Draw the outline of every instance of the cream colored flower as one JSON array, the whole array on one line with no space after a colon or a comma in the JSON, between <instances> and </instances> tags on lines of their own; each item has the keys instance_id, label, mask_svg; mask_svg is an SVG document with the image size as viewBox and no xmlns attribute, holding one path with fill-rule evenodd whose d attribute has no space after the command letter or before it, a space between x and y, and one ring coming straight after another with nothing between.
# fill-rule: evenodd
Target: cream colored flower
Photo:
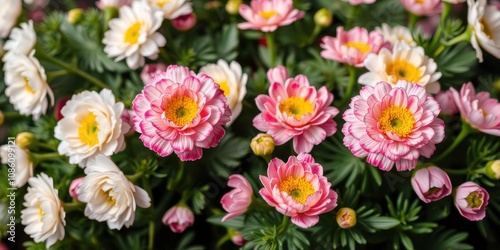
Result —
<instances>
[{"instance_id":1,"label":"cream colored flower","mask_svg":"<svg viewBox=\"0 0 500 250\"><path fill-rule=\"evenodd\" d=\"M20 0L10 0L8 1L2 1L2 6L0 9L0 38L4 38L8 36L9 33L12 28L16 23L17 19L21 13L22 9L22 1Z\"/></svg>"},{"instance_id":2,"label":"cream colored flower","mask_svg":"<svg viewBox=\"0 0 500 250\"><path fill-rule=\"evenodd\" d=\"M4 57L5 63L3 68L5 73L4 77L7 87L4 94L9 97L9 101L20 114L25 115L33 115L34 120L38 119L40 115L45 114L48 105L47 98L46 99L48 93L51 101L50 105L53 106L54 102L54 98L52 90L46 81L46 76L44 68L40 64L38 60L34 56L36 50L32 50L29 55L12 52L7 53Z\"/></svg>"},{"instance_id":3,"label":"cream colored flower","mask_svg":"<svg viewBox=\"0 0 500 250\"><path fill-rule=\"evenodd\" d=\"M224 60L221 59L217 61L217 64L209 64L201 68L199 72L204 73L213 78L214 82L217 83L226 96L228 105L232 112L231 119L226 125L227 126L231 125L241 112L242 108L242 101L246 94L246 84L248 76L242 72L242 68L237 62L233 61L228 65Z\"/></svg>"},{"instance_id":4,"label":"cream colored flower","mask_svg":"<svg viewBox=\"0 0 500 250\"><path fill-rule=\"evenodd\" d=\"M376 27L375 30L379 32L383 35L385 41L387 41L391 43L391 44L395 44L398 42L404 42L411 46L416 46L416 42L413 39L412 35L410 31L407 27L399 25L392 27L385 23L383 23L381 27Z\"/></svg>"},{"instance_id":5,"label":"cream colored flower","mask_svg":"<svg viewBox=\"0 0 500 250\"><path fill-rule=\"evenodd\" d=\"M15 178L13 187L22 187L27 183L29 178L33 176L33 167L34 169L33 163L28 153L28 151L23 149L16 145L14 146L8 144L0 146L0 156L2 164L7 164L9 167L13 166L15 170ZM10 158L14 159L9 161Z\"/></svg>"},{"instance_id":6,"label":"cream colored flower","mask_svg":"<svg viewBox=\"0 0 500 250\"><path fill-rule=\"evenodd\" d=\"M180 16L184 15L189 14L193 12L190 1L188 0L145 0L153 7L162 11L164 15L162 16L166 19L172 20Z\"/></svg>"},{"instance_id":7,"label":"cream colored flower","mask_svg":"<svg viewBox=\"0 0 500 250\"><path fill-rule=\"evenodd\" d=\"M399 42L393 46L392 52L386 48L382 48L378 55L374 54L370 54L365 61L365 66L369 71L359 77L358 82L364 85L368 85L372 86L381 81L389 83L394 87L399 80L405 80L412 83L420 85L425 87L428 93L435 94L440 91L440 85L438 81L442 74L436 71L437 65L432 58L426 57L423 47L410 47L407 43Z\"/></svg>"},{"instance_id":8,"label":"cream colored flower","mask_svg":"<svg viewBox=\"0 0 500 250\"><path fill-rule=\"evenodd\" d=\"M94 160L90 160L85 170L86 175L83 181L77 190L78 198L81 202L87 203L84 214L91 219L101 222L106 221L110 229L116 229L120 230L123 226L129 227L133 224L135 217L136 205L143 208L150 207L150 198L146 191L130 182L119 168L107 157L103 155L97 155Z\"/></svg>"},{"instance_id":9,"label":"cream colored flower","mask_svg":"<svg viewBox=\"0 0 500 250\"><path fill-rule=\"evenodd\" d=\"M31 52L35 45L37 41L37 37L33 26L33 22L34 21L30 20L26 23L20 23L21 28L16 28L18 27L13 28L10 34L9 39L4 46L4 50L8 51L8 53L17 53L22 54L27 56ZM4 58L4 62L8 59ZM8 55L5 56L8 57Z\"/></svg>"},{"instance_id":10,"label":"cream colored flower","mask_svg":"<svg viewBox=\"0 0 500 250\"><path fill-rule=\"evenodd\" d=\"M58 195L58 191L54 189L53 183L53 179L42 172L40 175L30 178L28 190L25 196L23 206L26 208L21 211L22 224L26 226L24 230L35 242L40 242L45 241L46 249L53 245L56 241L64 239L65 233L64 227L65 225L65 213Z\"/></svg>"},{"instance_id":11,"label":"cream colored flower","mask_svg":"<svg viewBox=\"0 0 500 250\"><path fill-rule=\"evenodd\" d=\"M163 19L163 14L161 11L152 9L147 3L140 1L134 1L131 6L122 6L119 11L119 18L111 19L108 24L110 28L104 35L103 43L105 44L104 51L111 57L116 57L115 61L120 61L126 58L127 65L132 69L137 69L145 64L145 57L153 60L157 58L159 51L159 47L163 47L166 43L165 38L160 33L156 32L161 26Z\"/></svg>"},{"instance_id":12,"label":"cream colored flower","mask_svg":"<svg viewBox=\"0 0 500 250\"><path fill-rule=\"evenodd\" d=\"M487 5L487 0L480 0L476 1L472 0L467 0L468 8L468 23L472 30L471 43L476 51L476 55L481 63L483 60L483 54L481 50L481 47L488 52L497 58L500 58L500 12L494 5Z\"/></svg>"}]
</instances>

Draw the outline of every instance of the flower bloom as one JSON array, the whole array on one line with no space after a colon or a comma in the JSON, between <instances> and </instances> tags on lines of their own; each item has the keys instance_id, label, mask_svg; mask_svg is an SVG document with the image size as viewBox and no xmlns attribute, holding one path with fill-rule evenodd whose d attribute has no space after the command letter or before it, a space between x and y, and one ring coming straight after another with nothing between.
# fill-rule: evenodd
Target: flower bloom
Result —
<instances>
[{"instance_id":1,"label":"flower bloom","mask_svg":"<svg viewBox=\"0 0 500 250\"><path fill-rule=\"evenodd\" d=\"M497 58L500 58L500 24L500 13L496 7L492 5L487 5L487 0L467 0L468 8L468 15L467 19L470 28L472 28L471 44L476 51L476 55L481 63L483 60L483 54L481 50L481 47Z\"/></svg>"},{"instance_id":2,"label":"flower bloom","mask_svg":"<svg viewBox=\"0 0 500 250\"><path fill-rule=\"evenodd\" d=\"M247 29L260 30L264 32L273 32L280 26L285 26L290 24L303 17L305 13L296 9L293 9L293 0L251 0L250 6L243 4L240 5L239 10L240 15L248 22L241 23L237 25L238 28L245 30Z\"/></svg>"},{"instance_id":3,"label":"flower bloom","mask_svg":"<svg viewBox=\"0 0 500 250\"><path fill-rule=\"evenodd\" d=\"M343 142L356 157L367 157L366 161L372 165L376 166L385 171L390 171L395 164L398 171L410 170L415 168L420 155L429 158L436 149L435 144L440 143L444 137L444 122L437 117L440 111L439 105L432 97L428 97L423 87L404 81L399 81L394 88L389 83L379 82L374 87L366 86L361 89L360 95L353 97L348 110L343 114L343 118L346 122L341 130L345 135Z\"/></svg>"},{"instance_id":4,"label":"flower bloom","mask_svg":"<svg viewBox=\"0 0 500 250\"><path fill-rule=\"evenodd\" d=\"M78 200L87 204L84 212L85 216L100 222L107 221L109 229L116 229L120 230L123 226L129 227L133 224L135 217L136 205L143 208L150 207L150 199L148 193L128 180L123 173L110 158L103 155L99 155L89 161L85 171L85 176L77 191Z\"/></svg>"},{"instance_id":5,"label":"flower bloom","mask_svg":"<svg viewBox=\"0 0 500 250\"><path fill-rule=\"evenodd\" d=\"M313 226L319 221L319 215L333 210L337 205L337 194L334 190L330 189L331 185L323 174L323 167L314 161L313 157L309 154L301 153L296 157L291 155L286 163L277 158L270 161L267 172L267 176L260 176L260 180L264 186L260 191L261 195L270 206L275 207L278 212L291 217L291 221L299 227L306 228Z\"/></svg>"},{"instance_id":6,"label":"flower bloom","mask_svg":"<svg viewBox=\"0 0 500 250\"><path fill-rule=\"evenodd\" d=\"M432 58L426 57L423 47L411 47L407 44L403 42L399 42L394 45L392 51L386 48L382 48L378 54L369 54L366 59L365 66L369 71L360 76L358 80L361 84L373 86L377 83L381 81L389 83L393 86L400 80L404 80L418 85L425 86L428 93L435 94L440 91L440 86L438 79L443 75L437 71L437 65Z\"/></svg>"},{"instance_id":7,"label":"flower bloom","mask_svg":"<svg viewBox=\"0 0 500 250\"><path fill-rule=\"evenodd\" d=\"M172 25L177 29L181 31L186 31L194 27L196 23L196 16L193 11L191 13L180 16L172 20Z\"/></svg>"},{"instance_id":8,"label":"flower bloom","mask_svg":"<svg viewBox=\"0 0 500 250\"><path fill-rule=\"evenodd\" d=\"M247 80L248 78L247 74L242 73L242 69L239 63L234 61L229 64L221 59L217 61L217 64L209 64L201 68L199 72L204 73L212 78L217 83L227 99L227 103L232 113L230 121L226 125L228 126L234 122L241 112L242 108L242 102L247 92L246 87Z\"/></svg>"},{"instance_id":9,"label":"flower bloom","mask_svg":"<svg viewBox=\"0 0 500 250\"><path fill-rule=\"evenodd\" d=\"M458 108L454 101L452 91L450 90L446 90L448 91L442 91L437 94L434 98L438 102L441 109L441 114L449 115L453 115L457 113L458 112Z\"/></svg>"},{"instance_id":10,"label":"flower bloom","mask_svg":"<svg viewBox=\"0 0 500 250\"><path fill-rule=\"evenodd\" d=\"M294 78L289 78L285 68L281 66L271 69L267 73L271 86L269 90L269 95L257 95L256 102L258 109L262 112L253 119L253 125L258 129L270 135L274 138L276 145L281 145L293 138L293 145L295 152L299 153L304 152L310 152L313 146L319 144L328 136L333 135L336 131L336 124L333 118L338 114L339 110L335 107L329 106L333 101L333 94L329 93L324 86L317 90L309 84L307 77L303 75L299 75Z\"/></svg>"},{"instance_id":11,"label":"flower bloom","mask_svg":"<svg viewBox=\"0 0 500 250\"><path fill-rule=\"evenodd\" d=\"M252 203L253 191L251 186L247 179L243 176L238 174L229 175L228 186L233 187L234 189L224 195L221 200L222 207L229 213L221 219L223 221L238 216L246 212L251 203Z\"/></svg>"},{"instance_id":12,"label":"flower bloom","mask_svg":"<svg viewBox=\"0 0 500 250\"><path fill-rule=\"evenodd\" d=\"M53 183L53 179L42 172L41 174L30 178L28 190L24 197L23 206L26 208L21 211L22 224L26 226L24 230L36 243L46 241L45 245L47 249L51 246L58 240L64 239L65 233L64 229L65 223L65 213L58 195L58 191L54 189Z\"/></svg>"},{"instance_id":13,"label":"flower bloom","mask_svg":"<svg viewBox=\"0 0 500 250\"><path fill-rule=\"evenodd\" d=\"M343 0L344 2L348 2L352 5L368 4L371 4L375 2L377 0Z\"/></svg>"},{"instance_id":14,"label":"flower bloom","mask_svg":"<svg viewBox=\"0 0 500 250\"><path fill-rule=\"evenodd\" d=\"M33 176L34 165L29 155L29 151L21 148L17 145L13 147L8 144L0 146L0 156L2 164L8 164L10 167L13 163L15 170L15 178L13 187L19 188L23 186L28 182L29 178ZM11 158L16 160L13 162L9 161Z\"/></svg>"},{"instance_id":15,"label":"flower bloom","mask_svg":"<svg viewBox=\"0 0 500 250\"><path fill-rule=\"evenodd\" d=\"M191 5L191 3L187 0L148 0L149 4L154 8L160 10L163 14L163 18L166 19L172 20L177 18L183 15L185 15L189 14L193 12Z\"/></svg>"},{"instance_id":16,"label":"flower bloom","mask_svg":"<svg viewBox=\"0 0 500 250\"><path fill-rule=\"evenodd\" d=\"M78 194L77 192L79 187L83 181L85 179L82 177L75 179L71 182L69 189L69 195L73 198L77 200L78 200Z\"/></svg>"},{"instance_id":17,"label":"flower bloom","mask_svg":"<svg viewBox=\"0 0 500 250\"><path fill-rule=\"evenodd\" d=\"M124 110L124 103L116 103L115 98L111 91L107 89L103 89L100 93L93 91L84 91L73 96L60 111L64 118L59 120L54 130L55 132L54 137L62 141L58 147L59 154L69 156L69 162L72 164L78 164L82 167L85 167L87 161L99 154L108 156L121 151L125 148L124 136L130 129L129 125L122 121L121 117Z\"/></svg>"},{"instance_id":18,"label":"flower bloom","mask_svg":"<svg viewBox=\"0 0 500 250\"><path fill-rule=\"evenodd\" d=\"M192 211L188 207L180 205L176 205L168 210L165 214L162 219L163 224L168 225L174 233L182 233L187 227L191 226L194 222L194 215Z\"/></svg>"},{"instance_id":19,"label":"flower bloom","mask_svg":"<svg viewBox=\"0 0 500 250\"><path fill-rule=\"evenodd\" d=\"M469 220L473 221L477 221L481 220L485 217L486 213L485 209L488 204L489 197L489 193L483 188L477 184L469 181L462 184L456 189L455 194L455 205L461 215Z\"/></svg>"},{"instance_id":20,"label":"flower bloom","mask_svg":"<svg viewBox=\"0 0 500 250\"><path fill-rule=\"evenodd\" d=\"M167 65L160 63L156 63L158 64L146 64L142 70L140 76L145 86L146 85L150 83L150 79L157 73L166 71L167 67Z\"/></svg>"},{"instance_id":21,"label":"flower bloom","mask_svg":"<svg viewBox=\"0 0 500 250\"><path fill-rule=\"evenodd\" d=\"M131 4L132 0L100 0L96 2L96 6L100 9L103 10L108 7L111 7L119 9L120 8L123 6Z\"/></svg>"},{"instance_id":22,"label":"flower bloom","mask_svg":"<svg viewBox=\"0 0 500 250\"><path fill-rule=\"evenodd\" d=\"M364 67L364 61L369 54L377 54L385 44L383 35L376 31L368 32L365 28L359 27L355 27L345 32L343 27L337 27L337 37L326 36L322 38L322 42L320 46L324 49L321 53L322 58L328 59L355 66L356 67Z\"/></svg>"},{"instance_id":23,"label":"flower bloom","mask_svg":"<svg viewBox=\"0 0 500 250\"><path fill-rule=\"evenodd\" d=\"M449 177L446 172L437 167L433 166L422 168L417 170L412 177L411 180L412 185L415 192L420 199L426 203L439 200L451 194L452 189L452 185Z\"/></svg>"},{"instance_id":24,"label":"flower bloom","mask_svg":"<svg viewBox=\"0 0 500 250\"><path fill-rule=\"evenodd\" d=\"M399 25L392 27L385 23L383 23L380 27L376 27L375 30L382 34L386 42L390 42L392 46L393 45L399 42L404 42L413 47L417 45L412 36L411 31L407 27Z\"/></svg>"},{"instance_id":25,"label":"flower bloom","mask_svg":"<svg viewBox=\"0 0 500 250\"><path fill-rule=\"evenodd\" d=\"M450 88L453 97L463 119L472 127L484 133L493 135L500 136L500 105L497 99L490 98L489 92L480 92L476 94L473 84L470 82L463 84L459 94L455 88Z\"/></svg>"},{"instance_id":26,"label":"flower bloom","mask_svg":"<svg viewBox=\"0 0 500 250\"><path fill-rule=\"evenodd\" d=\"M157 58L159 51L159 47L163 47L166 43L165 38L160 33L156 32L160 27L163 20L161 11L154 10L146 3L141 1L133 1L131 7L126 5L121 7L119 11L119 18L111 19L108 24L110 29L104 33L104 38L102 41L105 45L104 51L111 57L117 57L114 61L120 61L126 58L127 65L132 69L137 69L145 64L145 56L153 60Z\"/></svg>"},{"instance_id":27,"label":"flower bloom","mask_svg":"<svg viewBox=\"0 0 500 250\"><path fill-rule=\"evenodd\" d=\"M10 34L9 39L5 42L4 49L10 53L15 53L24 55L28 56L33 49L37 41L37 37L33 26L33 22L34 21L30 20L26 23L20 23L21 28L16 28L18 27L13 28Z\"/></svg>"},{"instance_id":28,"label":"flower bloom","mask_svg":"<svg viewBox=\"0 0 500 250\"><path fill-rule=\"evenodd\" d=\"M226 133L223 127L230 119L231 112L227 104L223 92L212 78L202 73L197 75L186 67L172 65L167 68L166 72L159 73L154 76L150 84L145 86L142 92L136 96L133 102L134 118L134 129L141 134L140 138L145 146L156 152L161 156L168 156L174 151L182 161L192 161L202 158L202 148L215 147Z\"/></svg>"},{"instance_id":29,"label":"flower bloom","mask_svg":"<svg viewBox=\"0 0 500 250\"><path fill-rule=\"evenodd\" d=\"M431 16L437 14L439 14L442 10L443 6L441 0L427 0L423 1L417 0L400 0L401 3L406 10L418 16Z\"/></svg>"},{"instance_id":30,"label":"flower bloom","mask_svg":"<svg viewBox=\"0 0 500 250\"><path fill-rule=\"evenodd\" d=\"M20 0L12 0L8 1L5 1L2 5L2 11L0 14L0 38L4 38L8 36L10 31L14 26L16 23L17 19L20 15L22 10L22 1Z\"/></svg>"}]
</instances>

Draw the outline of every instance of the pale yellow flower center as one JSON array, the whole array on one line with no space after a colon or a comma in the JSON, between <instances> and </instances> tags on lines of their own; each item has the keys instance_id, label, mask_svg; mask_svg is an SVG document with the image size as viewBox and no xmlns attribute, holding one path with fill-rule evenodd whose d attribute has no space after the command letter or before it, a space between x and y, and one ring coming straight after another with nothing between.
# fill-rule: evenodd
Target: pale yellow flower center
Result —
<instances>
[{"instance_id":1,"label":"pale yellow flower center","mask_svg":"<svg viewBox=\"0 0 500 250\"><path fill-rule=\"evenodd\" d=\"M470 208L476 208L480 207L483 203L482 198L483 198L481 194L475 191L476 192L471 192L466 198L467 203Z\"/></svg>"},{"instance_id":2,"label":"pale yellow flower center","mask_svg":"<svg viewBox=\"0 0 500 250\"><path fill-rule=\"evenodd\" d=\"M111 189L109 190L104 192L104 193L106 197L106 201L109 206L114 206L116 203L116 201L110 193L112 191Z\"/></svg>"},{"instance_id":3,"label":"pale yellow flower center","mask_svg":"<svg viewBox=\"0 0 500 250\"><path fill-rule=\"evenodd\" d=\"M142 26L142 22L136 22L130 26L126 31L124 36L124 40L126 43L135 44L138 42L140 34L140 30Z\"/></svg>"},{"instance_id":4,"label":"pale yellow flower center","mask_svg":"<svg viewBox=\"0 0 500 250\"><path fill-rule=\"evenodd\" d=\"M489 25L484 18L481 18L480 21L481 27L482 25L482 31L487 35L489 39L493 40L493 33L490 26Z\"/></svg>"},{"instance_id":5,"label":"pale yellow flower center","mask_svg":"<svg viewBox=\"0 0 500 250\"><path fill-rule=\"evenodd\" d=\"M192 98L185 96L177 96L179 97L174 97L170 100L164 113L165 117L172 122L178 126L184 126L192 122L193 119L197 116L198 106L196 102Z\"/></svg>"},{"instance_id":6,"label":"pale yellow flower center","mask_svg":"<svg viewBox=\"0 0 500 250\"><path fill-rule=\"evenodd\" d=\"M156 1L156 5L161 8L171 0L158 0L160 1Z\"/></svg>"},{"instance_id":7,"label":"pale yellow flower center","mask_svg":"<svg viewBox=\"0 0 500 250\"><path fill-rule=\"evenodd\" d=\"M269 10L267 11L258 11L260 12L256 13L265 19L269 19L278 13L277 11L273 10Z\"/></svg>"},{"instance_id":8,"label":"pale yellow flower center","mask_svg":"<svg viewBox=\"0 0 500 250\"><path fill-rule=\"evenodd\" d=\"M25 77L23 77L23 79L25 83L25 90L31 94L35 94L35 90L29 85L29 79Z\"/></svg>"},{"instance_id":9,"label":"pale yellow flower center","mask_svg":"<svg viewBox=\"0 0 500 250\"><path fill-rule=\"evenodd\" d=\"M425 0L416 0L415 3L418 4L425 4Z\"/></svg>"},{"instance_id":10,"label":"pale yellow flower center","mask_svg":"<svg viewBox=\"0 0 500 250\"><path fill-rule=\"evenodd\" d=\"M219 88L223 91L224 95L227 96L230 94L230 88L227 82L227 80L223 79L225 80L216 81L217 84L219 84Z\"/></svg>"},{"instance_id":11,"label":"pale yellow flower center","mask_svg":"<svg viewBox=\"0 0 500 250\"><path fill-rule=\"evenodd\" d=\"M303 98L297 97L291 97L282 101L279 105L279 110L286 113L290 116L293 116L298 120L304 115L313 113L314 107L309 101L308 101Z\"/></svg>"},{"instance_id":12,"label":"pale yellow flower center","mask_svg":"<svg viewBox=\"0 0 500 250\"><path fill-rule=\"evenodd\" d=\"M80 122L80 127L78 128L78 132L79 138L81 142L90 146L96 145L99 141L98 137L99 129L99 125L96 120L96 116L92 113L88 113Z\"/></svg>"},{"instance_id":13,"label":"pale yellow flower center","mask_svg":"<svg viewBox=\"0 0 500 250\"><path fill-rule=\"evenodd\" d=\"M305 204L308 197L313 194L315 193L314 186L313 188L312 184L303 177L293 178L295 177L289 176L288 178L280 183L278 189L284 192L285 192L292 197L295 201L300 203Z\"/></svg>"},{"instance_id":14,"label":"pale yellow flower center","mask_svg":"<svg viewBox=\"0 0 500 250\"><path fill-rule=\"evenodd\" d=\"M344 44L349 48L354 48L361 52L363 55L371 50L371 46L369 44L360 42L348 42Z\"/></svg>"},{"instance_id":15,"label":"pale yellow flower center","mask_svg":"<svg viewBox=\"0 0 500 250\"><path fill-rule=\"evenodd\" d=\"M38 210L38 214L41 220L41 217L42 219L45 214L42 209L41 206L41 202L38 202L37 205ZM44 222L42 221L41 221L42 223Z\"/></svg>"},{"instance_id":16,"label":"pale yellow flower center","mask_svg":"<svg viewBox=\"0 0 500 250\"><path fill-rule=\"evenodd\" d=\"M406 61L402 60L396 60L386 65L386 72L387 74L396 78L394 82L390 82L394 84L399 80L405 80L412 83L416 83L419 82L421 75L421 71L416 67L412 64Z\"/></svg>"},{"instance_id":17,"label":"pale yellow flower center","mask_svg":"<svg viewBox=\"0 0 500 250\"><path fill-rule=\"evenodd\" d=\"M397 106L389 106L382 111L382 114L379 120L379 124L381 131L385 133L385 132L389 131L396 134L401 138L407 137L412 131L415 123L414 118L410 110L406 108Z\"/></svg>"}]
</instances>

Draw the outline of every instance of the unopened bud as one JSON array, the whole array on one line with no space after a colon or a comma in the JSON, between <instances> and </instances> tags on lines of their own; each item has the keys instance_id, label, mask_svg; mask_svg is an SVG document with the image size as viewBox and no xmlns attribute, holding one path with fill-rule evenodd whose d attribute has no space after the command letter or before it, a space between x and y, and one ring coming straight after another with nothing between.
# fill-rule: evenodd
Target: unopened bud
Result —
<instances>
[{"instance_id":1,"label":"unopened bud","mask_svg":"<svg viewBox=\"0 0 500 250\"><path fill-rule=\"evenodd\" d=\"M272 154L274 150L275 146L274 138L270 136L271 135L261 133L252 139L250 146L255 155L260 156L267 156Z\"/></svg>"},{"instance_id":2,"label":"unopened bud","mask_svg":"<svg viewBox=\"0 0 500 250\"><path fill-rule=\"evenodd\" d=\"M242 0L229 0L226 5L225 8L228 13L232 15L235 15L239 13L239 8L242 3Z\"/></svg>"},{"instance_id":3,"label":"unopened bud","mask_svg":"<svg viewBox=\"0 0 500 250\"><path fill-rule=\"evenodd\" d=\"M242 246L246 244L247 242L247 240L243 238L241 232L237 231L236 230L232 236L231 235L231 240L234 244L238 246Z\"/></svg>"},{"instance_id":4,"label":"unopened bud","mask_svg":"<svg viewBox=\"0 0 500 250\"><path fill-rule=\"evenodd\" d=\"M319 10L314 14L314 21L316 25L323 27L327 27L331 25L332 21L332 13L325 8L323 8Z\"/></svg>"},{"instance_id":5,"label":"unopened bud","mask_svg":"<svg viewBox=\"0 0 500 250\"><path fill-rule=\"evenodd\" d=\"M499 180L500 178L500 160L495 160L493 161L489 161L486 166L486 175L490 178L495 180Z\"/></svg>"},{"instance_id":6,"label":"unopened bud","mask_svg":"<svg viewBox=\"0 0 500 250\"><path fill-rule=\"evenodd\" d=\"M16 143L20 148L25 149L29 149L29 148L36 140L35 136L33 133L29 132L21 132L23 133L19 133L16 137Z\"/></svg>"},{"instance_id":7,"label":"unopened bud","mask_svg":"<svg viewBox=\"0 0 500 250\"><path fill-rule=\"evenodd\" d=\"M67 17L68 22L72 24L76 24L77 23L82 19L83 15L83 9L79 8L75 8L70 10L69 11Z\"/></svg>"},{"instance_id":8,"label":"unopened bud","mask_svg":"<svg viewBox=\"0 0 500 250\"><path fill-rule=\"evenodd\" d=\"M356 216L356 212L352 209L347 207L343 207L345 208L342 208L338 211L336 219L339 226L344 229L350 228L355 226L357 222Z\"/></svg>"}]
</instances>

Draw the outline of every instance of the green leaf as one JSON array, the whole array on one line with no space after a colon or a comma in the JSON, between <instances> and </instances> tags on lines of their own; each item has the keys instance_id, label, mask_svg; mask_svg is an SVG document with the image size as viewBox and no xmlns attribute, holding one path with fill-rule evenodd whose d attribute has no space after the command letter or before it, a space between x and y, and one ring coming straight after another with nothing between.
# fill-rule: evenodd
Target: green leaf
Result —
<instances>
[{"instance_id":1,"label":"green leaf","mask_svg":"<svg viewBox=\"0 0 500 250\"><path fill-rule=\"evenodd\" d=\"M246 138L237 137L232 134L228 133L221 141L217 147L206 151L204 154L203 162L207 164L207 166L212 168L217 175L226 178L233 172L229 170L240 165L240 160L249 152L250 148L250 140Z\"/></svg>"},{"instance_id":2,"label":"green leaf","mask_svg":"<svg viewBox=\"0 0 500 250\"><path fill-rule=\"evenodd\" d=\"M199 190L197 190L194 195L192 200L193 210L196 214L200 214L202 210L206 207L207 203L207 200L203 192Z\"/></svg>"},{"instance_id":3,"label":"green leaf","mask_svg":"<svg viewBox=\"0 0 500 250\"><path fill-rule=\"evenodd\" d=\"M405 248L405 249L412 250L414 249L413 243L411 239L406 234L400 233L400 240L401 242Z\"/></svg>"},{"instance_id":4,"label":"green leaf","mask_svg":"<svg viewBox=\"0 0 500 250\"><path fill-rule=\"evenodd\" d=\"M215 225L233 228L236 229L242 228L244 224L244 217L242 216L240 216L225 220L224 222L221 221L222 219L226 214L221 214L217 215L214 215L208 218L206 221Z\"/></svg>"},{"instance_id":5,"label":"green leaf","mask_svg":"<svg viewBox=\"0 0 500 250\"><path fill-rule=\"evenodd\" d=\"M238 54L237 49L239 45L238 29L235 24L230 24L222 26L222 33L216 37L215 41L216 47L215 45L215 50L220 59L224 59L228 62L234 60Z\"/></svg>"},{"instance_id":6,"label":"green leaf","mask_svg":"<svg viewBox=\"0 0 500 250\"><path fill-rule=\"evenodd\" d=\"M363 220L364 223L374 228L378 229L387 230L395 227L399 225L400 221L394 218L385 216L374 216L376 217L372 217L364 219Z\"/></svg>"}]
</instances>

